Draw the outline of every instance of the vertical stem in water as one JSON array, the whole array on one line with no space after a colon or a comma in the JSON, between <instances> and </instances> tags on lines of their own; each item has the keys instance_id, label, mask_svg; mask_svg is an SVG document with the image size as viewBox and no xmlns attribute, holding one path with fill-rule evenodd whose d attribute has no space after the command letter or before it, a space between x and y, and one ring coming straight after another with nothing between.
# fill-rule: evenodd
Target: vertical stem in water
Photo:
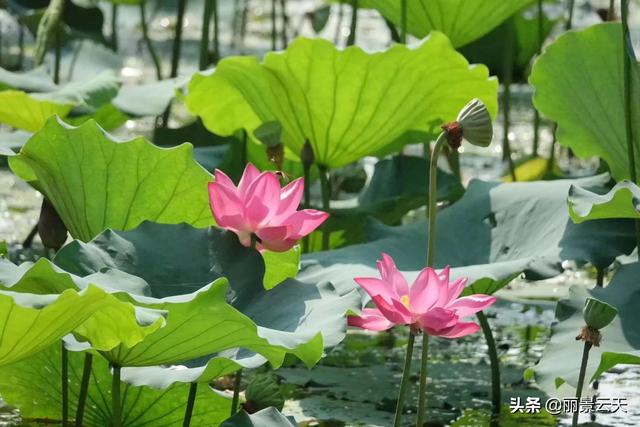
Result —
<instances>
[{"instance_id":1,"label":"vertical stem in water","mask_svg":"<svg viewBox=\"0 0 640 427\"><path fill-rule=\"evenodd\" d=\"M635 63L635 56L629 33L628 19L629 11L629 0L621 0L621 5L622 37L624 68L624 99L625 121L625 132L627 147L629 165L628 163L630 180L634 183L638 183L635 159L635 154L633 126L632 93L632 73L631 75L632 59ZM640 221L635 220L636 238L639 258L640 256Z\"/></svg>"},{"instance_id":2,"label":"vertical stem in water","mask_svg":"<svg viewBox=\"0 0 640 427\"><path fill-rule=\"evenodd\" d=\"M188 399L185 411L183 422L183 427L188 427L190 426L197 393L197 388L198 384L195 382L190 384Z\"/></svg>"},{"instance_id":3,"label":"vertical stem in water","mask_svg":"<svg viewBox=\"0 0 640 427\"><path fill-rule=\"evenodd\" d=\"M113 3L111 13L111 35L110 46L113 51L116 52L118 51L118 34L117 30L118 12L118 4Z\"/></svg>"},{"instance_id":4,"label":"vertical stem in water","mask_svg":"<svg viewBox=\"0 0 640 427\"><path fill-rule=\"evenodd\" d=\"M38 26L34 56L34 63L36 67L43 63L50 41L52 37L57 37L57 33L59 29L59 24L64 10L65 0L52 0L40 20Z\"/></svg>"},{"instance_id":5,"label":"vertical stem in water","mask_svg":"<svg viewBox=\"0 0 640 427\"><path fill-rule=\"evenodd\" d=\"M55 49L54 75L53 77L55 85L60 83L61 56L62 45L61 34L61 30L58 28L56 28L54 37Z\"/></svg>"},{"instance_id":6,"label":"vertical stem in water","mask_svg":"<svg viewBox=\"0 0 640 427\"><path fill-rule=\"evenodd\" d=\"M607 18L608 21L615 21L615 0L610 0L609 3L608 13Z\"/></svg>"},{"instance_id":7,"label":"vertical stem in water","mask_svg":"<svg viewBox=\"0 0 640 427\"><path fill-rule=\"evenodd\" d=\"M89 382L91 377L92 367L93 355L89 353L86 353L85 356L79 394L78 403L76 414L75 425L77 427L82 427L83 423L84 413L88 394Z\"/></svg>"},{"instance_id":8,"label":"vertical stem in water","mask_svg":"<svg viewBox=\"0 0 640 427\"><path fill-rule=\"evenodd\" d=\"M327 167L322 165L318 165L320 176L321 187L322 203L322 211L329 213L330 211L331 187L330 177L330 173ZM330 243L330 231L329 226L326 221L322 226L322 250L325 251L329 249Z\"/></svg>"},{"instance_id":9,"label":"vertical stem in water","mask_svg":"<svg viewBox=\"0 0 640 427\"><path fill-rule=\"evenodd\" d=\"M19 48L18 65L18 69L22 71L24 59L24 35L25 33L23 24L19 24L18 44Z\"/></svg>"},{"instance_id":10,"label":"vertical stem in water","mask_svg":"<svg viewBox=\"0 0 640 427\"><path fill-rule=\"evenodd\" d=\"M156 51L150 38L148 32L148 27L146 17L146 11L145 6L146 2L141 2L139 6L140 14L140 21L142 32L143 39L146 45L153 62L156 74L156 79L161 80L162 78L162 73L160 61Z\"/></svg>"},{"instance_id":11,"label":"vertical stem in water","mask_svg":"<svg viewBox=\"0 0 640 427\"><path fill-rule=\"evenodd\" d=\"M402 44L406 44L407 38L407 4L408 0L401 0L401 24L400 41Z\"/></svg>"},{"instance_id":12,"label":"vertical stem in water","mask_svg":"<svg viewBox=\"0 0 640 427\"><path fill-rule=\"evenodd\" d=\"M289 23L289 20L287 12L287 0L280 0L280 9L282 25L281 37L282 41L282 49L286 49L288 44L288 36L287 32Z\"/></svg>"},{"instance_id":13,"label":"vertical stem in water","mask_svg":"<svg viewBox=\"0 0 640 427\"><path fill-rule=\"evenodd\" d=\"M487 318L483 311L481 311L476 314L487 344L490 362L492 385L492 393L491 397L492 403L492 409L491 426L498 425L501 409L501 378L499 360L495 340Z\"/></svg>"},{"instance_id":14,"label":"vertical stem in water","mask_svg":"<svg viewBox=\"0 0 640 427\"><path fill-rule=\"evenodd\" d=\"M113 427L121 427L122 422L121 417L121 407L122 409L120 379L121 375L121 366L112 366L113 371L112 378L112 423Z\"/></svg>"},{"instance_id":15,"label":"vertical stem in water","mask_svg":"<svg viewBox=\"0 0 640 427\"><path fill-rule=\"evenodd\" d=\"M338 14L336 28L334 39L334 44L338 45L340 40L342 25L344 14L344 3L340 3L338 6Z\"/></svg>"},{"instance_id":16,"label":"vertical stem in water","mask_svg":"<svg viewBox=\"0 0 640 427\"><path fill-rule=\"evenodd\" d=\"M576 392L576 397L579 403L582 396L587 365L589 352L592 346L592 344L588 342L585 342L583 350L581 365ZM572 423L572 427L576 427L578 424L579 410L576 410L573 414Z\"/></svg>"},{"instance_id":17,"label":"vertical stem in water","mask_svg":"<svg viewBox=\"0 0 640 427\"><path fill-rule=\"evenodd\" d=\"M544 21L543 0L538 0L537 2L538 34L538 48L537 53L538 57L541 54L544 42ZM540 129L541 119L538 110L534 107L534 127L533 142L532 153L534 156L538 156L539 145Z\"/></svg>"},{"instance_id":18,"label":"vertical stem in water","mask_svg":"<svg viewBox=\"0 0 640 427\"><path fill-rule=\"evenodd\" d=\"M350 32L347 41L347 46L354 45L356 40L357 22L358 8L359 8L358 4L358 0L351 0L352 10L351 22L350 27Z\"/></svg>"},{"instance_id":19,"label":"vertical stem in water","mask_svg":"<svg viewBox=\"0 0 640 427\"><path fill-rule=\"evenodd\" d=\"M411 330L409 336L407 345L404 365L403 374L400 386L394 420L393 427L400 427L405 398L408 385L408 379L410 374L412 361L414 343L415 341L415 335Z\"/></svg>"},{"instance_id":20,"label":"vertical stem in water","mask_svg":"<svg viewBox=\"0 0 640 427\"><path fill-rule=\"evenodd\" d=\"M172 78L178 77L179 66L181 53L182 43L182 39L184 22L187 0L178 0L177 17L174 40L172 48L172 60L170 76Z\"/></svg>"},{"instance_id":21,"label":"vertical stem in water","mask_svg":"<svg viewBox=\"0 0 640 427\"><path fill-rule=\"evenodd\" d=\"M211 57L209 50L210 33L211 21L214 10L214 4L215 0L205 0L202 19L202 25L200 45L199 64L199 69L204 70L209 66Z\"/></svg>"},{"instance_id":22,"label":"vertical stem in water","mask_svg":"<svg viewBox=\"0 0 640 427\"><path fill-rule=\"evenodd\" d=\"M235 376L234 389L231 408L231 417L236 413L238 409L239 399L239 395L242 377L242 369L237 371ZM252 238L252 246L254 241Z\"/></svg>"},{"instance_id":23,"label":"vertical stem in water","mask_svg":"<svg viewBox=\"0 0 640 427\"><path fill-rule=\"evenodd\" d=\"M220 58L219 39L219 16L218 1L216 0L212 0L213 6L213 62L217 64Z\"/></svg>"},{"instance_id":24,"label":"vertical stem in water","mask_svg":"<svg viewBox=\"0 0 640 427\"><path fill-rule=\"evenodd\" d=\"M68 423L68 411L69 407L68 403L69 395L68 386L69 382L68 375L68 352L65 346L63 340L61 343L61 382L62 388L62 425L67 427Z\"/></svg>"},{"instance_id":25,"label":"vertical stem in water","mask_svg":"<svg viewBox=\"0 0 640 427\"><path fill-rule=\"evenodd\" d=\"M276 4L276 0L271 0L271 51L275 51L277 47L276 45L277 35L277 19Z\"/></svg>"},{"instance_id":26,"label":"vertical stem in water","mask_svg":"<svg viewBox=\"0 0 640 427\"><path fill-rule=\"evenodd\" d=\"M503 160L507 160L509 167L509 171L513 182L517 181L515 170L515 165L513 161L509 139L510 125L511 91L510 91L512 80L515 49L515 27L513 19L511 17L507 22L508 29L506 50L504 58L503 71L503 100L502 98L504 132L503 137Z\"/></svg>"},{"instance_id":27,"label":"vertical stem in water","mask_svg":"<svg viewBox=\"0 0 640 427\"><path fill-rule=\"evenodd\" d=\"M568 0L568 18L565 24L565 30L568 31L572 29L572 27L574 12L575 0Z\"/></svg>"}]
</instances>

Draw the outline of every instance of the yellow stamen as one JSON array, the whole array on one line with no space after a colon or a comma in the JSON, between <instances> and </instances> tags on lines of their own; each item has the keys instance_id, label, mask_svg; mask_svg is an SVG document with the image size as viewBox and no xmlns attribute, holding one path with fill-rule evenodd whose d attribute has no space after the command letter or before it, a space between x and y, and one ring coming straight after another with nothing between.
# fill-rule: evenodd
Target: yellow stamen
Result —
<instances>
[{"instance_id":1,"label":"yellow stamen","mask_svg":"<svg viewBox=\"0 0 640 427\"><path fill-rule=\"evenodd\" d=\"M410 299L409 295L404 295L400 298L400 302L406 307L409 308L410 304Z\"/></svg>"}]
</instances>

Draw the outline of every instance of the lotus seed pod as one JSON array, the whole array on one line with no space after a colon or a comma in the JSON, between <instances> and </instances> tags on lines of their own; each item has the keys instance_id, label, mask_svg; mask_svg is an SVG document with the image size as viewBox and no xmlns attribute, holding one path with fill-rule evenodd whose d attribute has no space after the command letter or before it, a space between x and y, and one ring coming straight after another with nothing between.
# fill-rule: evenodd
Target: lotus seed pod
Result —
<instances>
[{"instance_id":1,"label":"lotus seed pod","mask_svg":"<svg viewBox=\"0 0 640 427\"><path fill-rule=\"evenodd\" d=\"M618 312L616 308L602 301L593 298L589 298L585 301L585 305L583 311L583 316L586 324L591 328L598 330L602 329L610 324L615 318Z\"/></svg>"},{"instance_id":2,"label":"lotus seed pod","mask_svg":"<svg viewBox=\"0 0 640 427\"><path fill-rule=\"evenodd\" d=\"M493 137L493 128L490 115L484 103L478 99L474 99L462 109L457 118L457 122L461 125L463 138L471 144L482 147L486 147L490 145Z\"/></svg>"}]
</instances>

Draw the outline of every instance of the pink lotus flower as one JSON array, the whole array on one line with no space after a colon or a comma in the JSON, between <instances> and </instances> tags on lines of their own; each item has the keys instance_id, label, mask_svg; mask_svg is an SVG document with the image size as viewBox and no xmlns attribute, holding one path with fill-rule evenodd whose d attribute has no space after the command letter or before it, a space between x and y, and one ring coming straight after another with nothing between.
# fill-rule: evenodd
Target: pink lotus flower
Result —
<instances>
[{"instance_id":1,"label":"pink lotus flower","mask_svg":"<svg viewBox=\"0 0 640 427\"><path fill-rule=\"evenodd\" d=\"M348 325L376 331L386 330L397 325L409 325L413 328L421 330L430 335L448 338L457 338L477 332L481 328L477 323L460 321L486 308L496 301L495 297L480 294L459 298L466 284L467 279L459 279L452 283L449 280L449 266L439 273L432 268L426 268L422 270L410 288L390 256L382 253L382 261L376 261L382 278L356 278L355 281L370 295L378 308L364 308L361 316L349 316Z\"/></svg>"},{"instance_id":2,"label":"pink lotus flower","mask_svg":"<svg viewBox=\"0 0 640 427\"><path fill-rule=\"evenodd\" d=\"M261 172L254 166L248 163L237 187L225 173L219 170L215 170L215 181L208 185L211 209L218 226L235 232L244 246L250 247L252 234L257 237L257 250L265 249L283 253L293 247L299 239L309 234L323 223L329 217L327 213L311 209L297 210L303 194L304 182L302 178L293 181L283 188L280 187L280 181L274 172Z\"/></svg>"}]
</instances>

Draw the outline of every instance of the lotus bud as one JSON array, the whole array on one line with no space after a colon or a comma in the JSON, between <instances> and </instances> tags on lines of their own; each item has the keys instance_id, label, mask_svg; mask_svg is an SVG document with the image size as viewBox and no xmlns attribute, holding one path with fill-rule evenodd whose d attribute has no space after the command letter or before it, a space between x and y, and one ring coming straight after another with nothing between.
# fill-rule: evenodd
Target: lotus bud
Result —
<instances>
[{"instance_id":1,"label":"lotus bud","mask_svg":"<svg viewBox=\"0 0 640 427\"><path fill-rule=\"evenodd\" d=\"M442 129L446 132L448 141L452 148L457 149L460 145L463 138L471 144L482 147L486 147L490 145L493 137L493 128L490 115L484 103L478 99L474 99L465 106L459 114L455 122L443 125Z\"/></svg>"},{"instance_id":2,"label":"lotus bud","mask_svg":"<svg viewBox=\"0 0 640 427\"><path fill-rule=\"evenodd\" d=\"M315 162L315 156L313 148L307 139L304 145L300 155L302 163L305 169L310 168Z\"/></svg>"},{"instance_id":3,"label":"lotus bud","mask_svg":"<svg viewBox=\"0 0 640 427\"><path fill-rule=\"evenodd\" d=\"M65 242L67 238L67 228L52 204L45 197L42 204L39 221L37 226L38 232L44 246L50 249L59 250Z\"/></svg>"},{"instance_id":4,"label":"lotus bud","mask_svg":"<svg viewBox=\"0 0 640 427\"><path fill-rule=\"evenodd\" d=\"M609 304L593 298L587 298L583 311L583 315L585 322L589 327L600 330L609 325L615 318L618 312L617 309Z\"/></svg>"},{"instance_id":5,"label":"lotus bud","mask_svg":"<svg viewBox=\"0 0 640 427\"><path fill-rule=\"evenodd\" d=\"M281 411L284 406L285 401L277 381L273 375L266 374L256 376L247 387L245 391L246 402L243 405L243 409L250 414L272 406Z\"/></svg>"}]
</instances>

